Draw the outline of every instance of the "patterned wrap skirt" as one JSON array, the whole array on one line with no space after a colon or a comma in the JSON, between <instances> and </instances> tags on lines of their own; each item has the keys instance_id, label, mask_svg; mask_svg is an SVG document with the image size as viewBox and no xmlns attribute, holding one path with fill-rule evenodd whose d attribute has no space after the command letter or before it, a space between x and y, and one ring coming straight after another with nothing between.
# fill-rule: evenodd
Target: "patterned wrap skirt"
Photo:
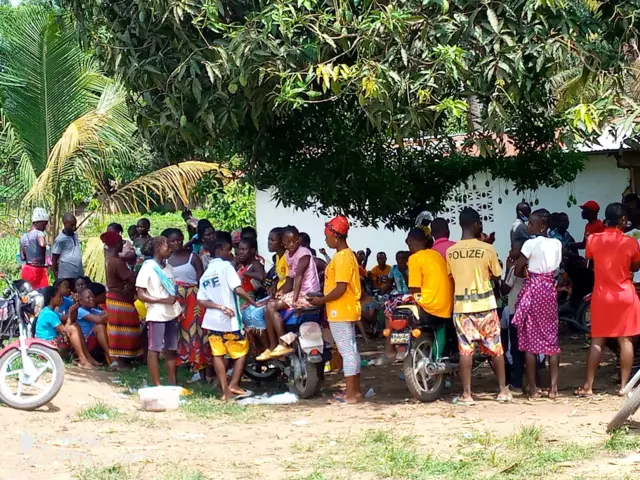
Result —
<instances>
[{"instance_id":1,"label":"patterned wrap skirt","mask_svg":"<svg viewBox=\"0 0 640 480\"><path fill-rule=\"evenodd\" d=\"M559 354L560 350L558 335L558 314L557 293L553 272L538 274L529 272L529 278L525 279L515 307L515 313L512 323L518 330L518 349L523 352L548 355Z\"/></svg>"},{"instance_id":2,"label":"patterned wrap skirt","mask_svg":"<svg viewBox=\"0 0 640 480\"><path fill-rule=\"evenodd\" d=\"M177 365L189 364L195 372L213 364L213 357L211 348L208 338L208 334L202 327L202 319L204 315L204 311L199 307L197 299L198 286L188 284L180 282L176 282L178 287L178 301L182 307L183 313L179 319L180 323L180 331L178 340L177 361Z\"/></svg>"},{"instance_id":3,"label":"patterned wrap skirt","mask_svg":"<svg viewBox=\"0 0 640 480\"><path fill-rule=\"evenodd\" d=\"M112 294L108 293L106 302L107 312L107 331L109 346L109 355L113 357L134 358L141 356L143 354L141 334L141 324L138 312L132 302L125 301Z\"/></svg>"}]
</instances>

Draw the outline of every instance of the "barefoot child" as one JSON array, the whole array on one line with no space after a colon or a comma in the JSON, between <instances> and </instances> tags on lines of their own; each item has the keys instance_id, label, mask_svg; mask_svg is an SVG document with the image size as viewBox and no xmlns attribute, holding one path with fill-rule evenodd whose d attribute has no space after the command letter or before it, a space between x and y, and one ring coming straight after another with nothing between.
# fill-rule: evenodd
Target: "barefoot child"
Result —
<instances>
[{"instance_id":1,"label":"barefoot child","mask_svg":"<svg viewBox=\"0 0 640 480\"><path fill-rule=\"evenodd\" d=\"M62 350L68 350L71 345L78 358L79 362L78 367L85 369L93 369L100 364L88 353L85 342L79 327L73 320L79 306L79 303L73 303L70 307L68 312L70 318L67 322L66 325L62 323L60 315L54 310L62 305L63 296L60 287L64 281L53 287L47 287L44 291L44 302L45 306L39 315L36 324L36 337L50 342L58 348Z\"/></svg>"},{"instance_id":2,"label":"barefoot child","mask_svg":"<svg viewBox=\"0 0 640 480\"><path fill-rule=\"evenodd\" d=\"M94 294L94 290L99 291L99 288L93 285L100 285L92 283L90 288L83 290L78 296L78 302L80 306L77 311L77 322L81 330L90 352L95 348L96 342L104 352L107 365L111 365L111 360L109 356L109 348L106 329L107 321L107 312L97 308L97 302Z\"/></svg>"},{"instance_id":3,"label":"barefoot child","mask_svg":"<svg viewBox=\"0 0 640 480\"><path fill-rule=\"evenodd\" d=\"M159 353L165 350L165 364L167 372L167 380L169 385L176 385L176 357L179 329L178 317L182 314L182 308L177 300L177 291L172 268L166 261L172 255L166 237L158 236L146 244L143 254L153 257L144 262L136 278L137 295L140 300L144 302L146 309L146 318L148 333L148 345L147 364L153 386L160 386L159 361Z\"/></svg>"},{"instance_id":4,"label":"barefoot child","mask_svg":"<svg viewBox=\"0 0 640 480\"><path fill-rule=\"evenodd\" d=\"M214 357L214 366L222 391L224 400L229 400L235 395L243 395L247 393L239 387L239 382L243 373L246 362L246 356L249 350L249 344L243 328L238 296L242 298L250 305L255 306L255 302L242 287L240 278L230 261L232 260L231 246L228 241L219 239L206 246L213 257L201 279L197 298L200 306L206 309L203 319L202 327L209 331L209 341ZM231 383L227 382L225 358L228 355L234 363Z\"/></svg>"},{"instance_id":5,"label":"barefoot child","mask_svg":"<svg viewBox=\"0 0 640 480\"><path fill-rule=\"evenodd\" d=\"M515 315L512 323L517 328L518 338L518 349L525 353L526 371L529 398L541 397L536 385L537 353L549 356L551 380L550 399L557 399L558 391L559 357L560 351L558 336L558 312L557 295L554 276L562 260L562 245L560 241L546 237L548 212L541 209L530 214L527 232L534 237L525 241L521 248L521 254L517 261L515 269L516 275L525 279L515 307Z\"/></svg>"}]
</instances>

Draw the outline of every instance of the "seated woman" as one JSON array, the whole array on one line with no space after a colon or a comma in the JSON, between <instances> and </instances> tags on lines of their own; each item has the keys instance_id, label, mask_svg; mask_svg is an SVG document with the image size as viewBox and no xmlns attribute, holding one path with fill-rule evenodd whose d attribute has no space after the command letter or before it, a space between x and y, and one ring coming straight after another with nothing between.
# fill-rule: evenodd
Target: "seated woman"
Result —
<instances>
[{"instance_id":1,"label":"seated woman","mask_svg":"<svg viewBox=\"0 0 640 480\"><path fill-rule=\"evenodd\" d=\"M257 249L257 242L251 238L241 239L236 250L236 270L241 280L243 289L255 299L256 292L262 288L262 282L265 278L266 274L263 264L259 261L256 255Z\"/></svg>"},{"instance_id":2,"label":"seated woman","mask_svg":"<svg viewBox=\"0 0 640 480\"><path fill-rule=\"evenodd\" d=\"M310 250L300 245L300 237L297 228L293 226L286 226L283 231L282 242L287 251L285 255L288 268L288 277L293 280L287 282L276 299L272 300L267 304L266 311L267 330L269 338L269 348L256 359L263 361L273 357L280 357L292 353L292 349L286 345L278 344L278 340L285 334L284 323L279 311L295 308L306 308L312 306L306 298L308 294L318 292L320 287L317 269Z\"/></svg>"},{"instance_id":3,"label":"seated woman","mask_svg":"<svg viewBox=\"0 0 640 480\"><path fill-rule=\"evenodd\" d=\"M57 286L47 287L44 291L44 301L45 307L40 313L36 322L36 328L35 337L48 341L61 350L69 350L70 346L77 356L79 362L78 367L85 369L93 369L100 365L90 354L79 326L70 317L64 325L60 316L55 310L61 306L63 297L59 283ZM74 302L69 309L69 317L75 316L80 305Z\"/></svg>"},{"instance_id":4,"label":"seated woman","mask_svg":"<svg viewBox=\"0 0 640 480\"><path fill-rule=\"evenodd\" d=\"M112 363L109 354L109 346L106 328L107 322L107 314L106 310L99 307L99 300L106 301L106 289L102 284L92 283L89 287L78 294L78 302L80 306L77 310L76 319L87 345L88 350L91 352L99 345L103 351L108 365ZM73 322L73 314L71 314L71 319Z\"/></svg>"},{"instance_id":5,"label":"seated woman","mask_svg":"<svg viewBox=\"0 0 640 480\"><path fill-rule=\"evenodd\" d=\"M273 259L274 265L266 275L262 283L266 288L268 293L272 298L276 297L286 283L288 269L285 256L286 252L282 242L283 228L277 227L270 231L268 238L268 251L274 254ZM267 328L265 316L266 302L261 302L256 306L248 305L242 312L242 318L244 326L253 337L252 342L255 346L255 339L258 338L261 344L263 350L268 349L269 341L266 328Z\"/></svg>"}]
</instances>

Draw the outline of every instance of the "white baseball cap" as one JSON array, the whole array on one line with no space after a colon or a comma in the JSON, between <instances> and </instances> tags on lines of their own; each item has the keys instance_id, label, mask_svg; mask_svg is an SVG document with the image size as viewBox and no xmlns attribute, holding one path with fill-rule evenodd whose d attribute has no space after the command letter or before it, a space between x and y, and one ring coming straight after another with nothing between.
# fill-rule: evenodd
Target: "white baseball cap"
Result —
<instances>
[{"instance_id":1,"label":"white baseball cap","mask_svg":"<svg viewBox=\"0 0 640 480\"><path fill-rule=\"evenodd\" d=\"M33 210L32 219L32 223L44 221L48 222L50 219L49 213L43 208L38 207Z\"/></svg>"}]
</instances>

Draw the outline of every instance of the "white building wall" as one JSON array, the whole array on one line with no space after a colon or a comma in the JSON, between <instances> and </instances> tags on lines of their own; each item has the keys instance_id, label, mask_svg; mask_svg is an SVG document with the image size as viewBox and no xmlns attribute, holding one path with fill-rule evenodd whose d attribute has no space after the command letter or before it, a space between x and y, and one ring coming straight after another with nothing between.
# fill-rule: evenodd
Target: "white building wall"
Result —
<instances>
[{"instance_id":1,"label":"white building wall","mask_svg":"<svg viewBox=\"0 0 640 480\"><path fill-rule=\"evenodd\" d=\"M581 210L576 206L567 207L567 202L572 194L580 205L588 200L595 200L601 205L601 218L608 203L620 201L623 193L629 184L629 170L616 167L616 160L612 156L595 155L586 162L584 171L579 174L573 183L558 189L542 188L537 191L517 194L508 182L493 180L487 174L480 174L468 180L469 190L461 189L455 196L467 196L461 203L455 200L447 202L447 208L439 214L450 220L451 240L460 239L461 232L457 224L457 214L461 208L467 205L475 207L485 218L484 229L485 233L496 232L495 246L501 258L506 258L509 248L509 229L515 218L515 205L524 197L532 203L533 210L544 207L551 212L568 212L571 222L570 231L578 242L583 238L584 222L581 218ZM259 239L259 250L266 258L268 231L275 226L295 225L299 230L307 232L311 236L313 248L319 249L324 246L324 226L325 218L321 218L312 211L301 211L276 205L269 192L259 191L256 195L256 214ZM351 227L349 243L353 250L371 248L373 254L368 266L374 266L376 252L385 251L392 262L396 251L406 249L404 242L407 233L398 230L394 232L385 228L361 227ZM537 198L538 205L533 204Z\"/></svg>"}]
</instances>

